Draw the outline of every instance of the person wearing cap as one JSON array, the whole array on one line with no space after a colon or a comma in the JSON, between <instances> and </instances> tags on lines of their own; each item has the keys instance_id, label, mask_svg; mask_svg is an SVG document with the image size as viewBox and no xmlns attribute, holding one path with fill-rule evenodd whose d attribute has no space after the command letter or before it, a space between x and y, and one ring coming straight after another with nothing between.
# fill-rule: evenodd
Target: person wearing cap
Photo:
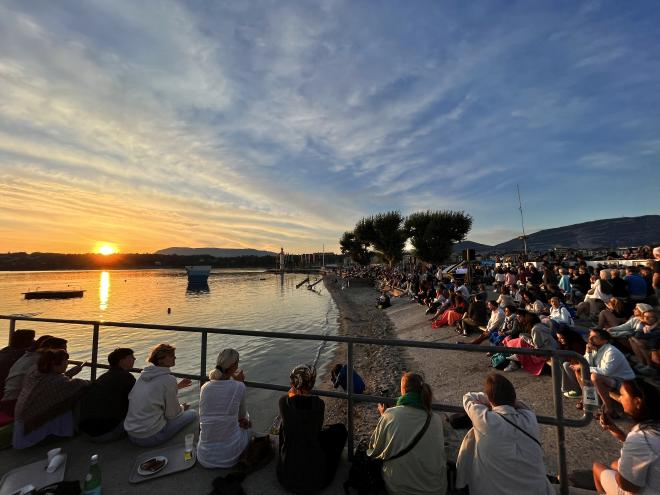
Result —
<instances>
[{"instance_id":1,"label":"person wearing cap","mask_svg":"<svg viewBox=\"0 0 660 495\"><path fill-rule=\"evenodd\" d=\"M196 411L189 409L188 403L180 404L177 395L178 390L190 386L193 382L187 378L183 379L177 383L176 378L170 374L170 368L174 366L176 361L175 347L165 343L157 345L153 348L148 359L150 365L144 368L129 395L129 407L124 423L124 428L131 442L142 447L150 447L164 443L182 429L197 419Z\"/></svg>"},{"instance_id":2,"label":"person wearing cap","mask_svg":"<svg viewBox=\"0 0 660 495\"><path fill-rule=\"evenodd\" d=\"M282 422L279 435L279 451L277 467L277 476L280 483L287 489L295 493L314 493L329 485L334 477L347 437L347 431L343 423L323 427L325 406L324 401L311 393L315 383L316 375L315 365L297 365L290 374L290 389L287 395L282 396L279 401L279 411Z\"/></svg>"},{"instance_id":3,"label":"person wearing cap","mask_svg":"<svg viewBox=\"0 0 660 495\"><path fill-rule=\"evenodd\" d=\"M27 350L34 343L35 331L26 329L20 329L11 333L8 346L0 350L0 400L4 393L4 385L10 369L19 358L24 355Z\"/></svg>"},{"instance_id":4,"label":"person wearing cap","mask_svg":"<svg viewBox=\"0 0 660 495\"><path fill-rule=\"evenodd\" d=\"M224 350L218 355L215 368L209 373L209 381L202 386L200 393L199 413L200 419L200 434L197 449L197 457L201 465L206 468L229 468L235 465L249 446L251 437L251 425L245 402L245 394L244 373L239 367L239 353L235 350L230 348Z\"/></svg>"},{"instance_id":5,"label":"person wearing cap","mask_svg":"<svg viewBox=\"0 0 660 495\"><path fill-rule=\"evenodd\" d=\"M635 332L640 331L643 327L642 316L644 312L652 311L653 307L648 304L642 303L637 303L634 308L632 317L627 321L620 325L611 327L607 330L613 337L618 338L622 337L626 338L632 336Z\"/></svg>"}]
</instances>

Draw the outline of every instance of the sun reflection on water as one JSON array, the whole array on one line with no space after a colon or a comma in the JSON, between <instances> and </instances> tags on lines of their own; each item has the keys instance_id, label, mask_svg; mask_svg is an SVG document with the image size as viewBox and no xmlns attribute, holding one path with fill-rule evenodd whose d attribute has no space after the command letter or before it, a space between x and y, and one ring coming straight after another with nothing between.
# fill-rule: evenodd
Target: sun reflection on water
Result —
<instances>
[{"instance_id":1,"label":"sun reflection on water","mask_svg":"<svg viewBox=\"0 0 660 495\"><path fill-rule=\"evenodd\" d=\"M100 273L99 294L99 309L102 311L107 310L110 291L110 275L108 271L104 271Z\"/></svg>"}]
</instances>

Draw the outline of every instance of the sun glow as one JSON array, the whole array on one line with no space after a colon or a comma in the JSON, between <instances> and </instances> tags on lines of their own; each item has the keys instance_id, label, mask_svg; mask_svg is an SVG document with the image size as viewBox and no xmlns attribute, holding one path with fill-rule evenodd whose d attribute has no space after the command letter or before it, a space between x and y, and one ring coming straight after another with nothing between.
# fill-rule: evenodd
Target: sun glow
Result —
<instances>
[{"instance_id":1,"label":"sun glow","mask_svg":"<svg viewBox=\"0 0 660 495\"><path fill-rule=\"evenodd\" d=\"M104 244L99 247L98 248L98 253L105 256L114 254L117 252L116 248L108 244Z\"/></svg>"}]
</instances>

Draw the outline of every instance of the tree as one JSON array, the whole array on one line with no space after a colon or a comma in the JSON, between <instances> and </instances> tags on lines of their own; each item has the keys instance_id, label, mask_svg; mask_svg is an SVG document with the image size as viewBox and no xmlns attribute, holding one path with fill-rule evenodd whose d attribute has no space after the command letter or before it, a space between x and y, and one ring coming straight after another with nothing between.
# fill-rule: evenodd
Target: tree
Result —
<instances>
[{"instance_id":1,"label":"tree","mask_svg":"<svg viewBox=\"0 0 660 495\"><path fill-rule=\"evenodd\" d=\"M368 265L370 260L368 249L368 244L365 244L364 242L357 238L355 232L345 232L339 242L342 254L350 256L353 261L362 265Z\"/></svg>"},{"instance_id":2,"label":"tree","mask_svg":"<svg viewBox=\"0 0 660 495\"><path fill-rule=\"evenodd\" d=\"M414 248L417 256L423 260L429 262L439 264L446 260L451 254L454 243L462 241L470 230L472 223L472 217L464 212L448 211L433 211L429 210L425 212L417 212L410 215L406 218L404 229Z\"/></svg>"},{"instance_id":3,"label":"tree","mask_svg":"<svg viewBox=\"0 0 660 495\"><path fill-rule=\"evenodd\" d=\"M403 228L404 219L398 211L392 211L390 212L382 213L366 218L361 219L357 224L354 232L357 238L372 247L374 251L378 254L391 266L402 259L403 254L403 250L407 237L406 233Z\"/></svg>"}]
</instances>

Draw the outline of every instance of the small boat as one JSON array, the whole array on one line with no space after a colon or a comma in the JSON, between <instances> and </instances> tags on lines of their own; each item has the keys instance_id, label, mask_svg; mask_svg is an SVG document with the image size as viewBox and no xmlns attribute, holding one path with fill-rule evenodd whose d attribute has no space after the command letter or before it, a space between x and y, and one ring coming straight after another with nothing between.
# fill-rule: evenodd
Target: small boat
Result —
<instances>
[{"instance_id":1,"label":"small boat","mask_svg":"<svg viewBox=\"0 0 660 495\"><path fill-rule=\"evenodd\" d=\"M206 283L211 270L213 266L207 265L199 265L195 266L191 265L192 266L185 266L188 278L188 283L199 284L204 284Z\"/></svg>"},{"instance_id":2,"label":"small boat","mask_svg":"<svg viewBox=\"0 0 660 495\"><path fill-rule=\"evenodd\" d=\"M30 291L23 293L25 299L62 299L79 298L83 297L85 290L74 289L72 290L41 290Z\"/></svg>"}]
</instances>

